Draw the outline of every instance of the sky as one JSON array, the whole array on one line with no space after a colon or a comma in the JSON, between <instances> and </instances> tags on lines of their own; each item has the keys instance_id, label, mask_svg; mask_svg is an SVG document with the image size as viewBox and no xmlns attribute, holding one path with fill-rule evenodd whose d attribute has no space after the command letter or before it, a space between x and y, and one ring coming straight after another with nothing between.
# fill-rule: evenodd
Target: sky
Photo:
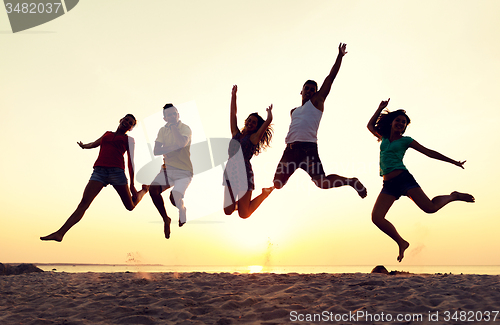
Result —
<instances>
[{"instance_id":1,"label":"sky","mask_svg":"<svg viewBox=\"0 0 500 325\"><path fill-rule=\"evenodd\" d=\"M405 133L424 145L456 160L467 160L464 169L428 158L410 148L403 161L429 197L460 191L474 194L477 203L452 202L434 215L425 214L406 196L397 201L386 216L411 245L401 265L500 265L500 255L498 195L500 143L496 124L500 117L500 42L500 2L495 0L343 1L175 1L85 0L56 20L13 34L6 13L0 13L0 109L3 122L1 170L0 263L125 263L132 257L140 263L174 265L396 265L397 245L371 223L371 210L383 183L378 173L379 144L365 126L381 101L390 98L389 110L405 109L412 121ZM360 179L368 189L368 198L362 199L349 187L326 190L316 188L305 172L297 171L283 189L274 191L249 219L223 215L222 204L222 166L215 161L212 168L196 174L185 196L189 223L177 228L178 210L167 203L167 212L173 221L171 239L164 239L162 221L148 194L132 213L126 210L111 185L98 195L80 223L71 229L61 243L39 241L39 237L56 231L77 207L99 150L81 150L77 141L92 142L108 130L114 131L121 117L132 112L140 123L129 135L137 139L136 168L152 161L148 150L163 122L160 113L164 104L170 102L179 107L180 119L193 129L193 144L230 136L229 115L231 87L238 84L238 122L241 127L246 116L255 111L265 116L267 107L273 103L273 135L271 147L252 159L256 185L255 197L262 187L271 187L275 169L284 149L291 109L301 104L300 90L305 80L314 79L321 84L335 61L340 41L347 44L347 52L327 100L318 135L319 152L326 172Z\"/></svg>"}]
</instances>

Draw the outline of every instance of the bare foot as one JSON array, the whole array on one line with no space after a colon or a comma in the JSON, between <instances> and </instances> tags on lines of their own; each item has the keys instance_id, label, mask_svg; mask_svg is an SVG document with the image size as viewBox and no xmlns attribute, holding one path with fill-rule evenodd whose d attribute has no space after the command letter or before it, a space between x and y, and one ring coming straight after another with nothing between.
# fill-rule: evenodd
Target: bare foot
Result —
<instances>
[{"instance_id":1,"label":"bare foot","mask_svg":"<svg viewBox=\"0 0 500 325\"><path fill-rule=\"evenodd\" d=\"M352 178L351 181L351 185L358 193L358 194L361 198L365 198L367 195L367 190L361 182L356 178Z\"/></svg>"},{"instance_id":2,"label":"bare foot","mask_svg":"<svg viewBox=\"0 0 500 325\"><path fill-rule=\"evenodd\" d=\"M57 232L56 232L47 236L41 237L40 238L41 240L46 241L53 240L59 242L61 242L63 238L64 237Z\"/></svg>"},{"instance_id":3,"label":"bare foot","mask_svg":"<svg viewBox=\"0 0 500 325\"><path fill-rule=\"evenodd\" d=\"M167 219L169 220L165 221L164 219L164 230L165 238L168 239L170 238L170 226L171 220L168 216Z\"/></svg>"},{"instance_id":4,"label":"bare foot","mask_svg":"<svg viewBox=\"0 0 500 325\"><path fill-rule=\"evenodd\" d=\"M151 186L147 185L144 185L143 183L142 187L142 191L143 189L144 193L147 193L149 191L149 187Z\"/></svg>"},{"instance_id":5,"label":"bare foot","mask_svg":"<svg viewBox=\"0 0 500 325\"><path fill-rule=\"evenodd\" d=\"M456 200L460 201L471 202L471 203L475 202L475 198L471 195L466 193L462 193L455 191L450 194L455 197L456 197Z\"/></svg>"},{"instance_id":6,"label":"bare foot","mask_svg":"<svg viewBox=\"0 0 500 325\"><path fill-rule=\"evenodd\" d=\"M404 257L404 254L405 250L409 247L409 243L405 241L401 244L397 244L399 245L399 255L397 259L400 263Z\"/></svg>"},{"instance_id":7,"label":"bare foot","mask_svg":"<svg viewBox=\"0 0 500 325\"><path fill-rule=\"evenodd\" d=\"M272 187L266 188L262 188L262 196L263 194L265 198L267 198L275 188L273 185Z\"/></svg>"}]
</instances>

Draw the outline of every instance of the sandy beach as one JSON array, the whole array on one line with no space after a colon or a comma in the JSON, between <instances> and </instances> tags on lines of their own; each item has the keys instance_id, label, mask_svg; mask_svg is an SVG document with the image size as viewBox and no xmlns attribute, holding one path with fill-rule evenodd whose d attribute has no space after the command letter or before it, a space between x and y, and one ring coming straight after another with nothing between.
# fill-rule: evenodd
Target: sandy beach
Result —
<instances>
[{"instance_id":1,"label":"sandy beach","mask_svg":"<svg viewBox=\"0 0 500 325\"><path fill-rule=\"evenodd\" d=\"M500 275L459 275L445 274L427 275L404 274L394 275L357 273L353 274L267 274L193 273L66 273L45 272L16 275L0 276L0 324L286 324L290 323L373 324L464 324L500 322Z\"/></svg>"}]
</instances>

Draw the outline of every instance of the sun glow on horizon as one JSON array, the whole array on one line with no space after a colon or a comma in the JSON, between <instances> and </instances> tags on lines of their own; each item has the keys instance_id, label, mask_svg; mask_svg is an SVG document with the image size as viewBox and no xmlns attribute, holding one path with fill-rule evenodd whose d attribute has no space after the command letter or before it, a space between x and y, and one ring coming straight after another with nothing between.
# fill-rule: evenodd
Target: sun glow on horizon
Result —
<instances>
[{"instance_id":1,"label":"sun glow on horizon","mask_svg":"<svg viewBox=\"0 0 500 325\"><path fill-rule=\"evenodd\" d=\"M255 273L259 273L262 272L263 268L263 266L259 265L250 265L252 266L248 266L249 272L251 274Z\"/></svg>"}]
</instances>

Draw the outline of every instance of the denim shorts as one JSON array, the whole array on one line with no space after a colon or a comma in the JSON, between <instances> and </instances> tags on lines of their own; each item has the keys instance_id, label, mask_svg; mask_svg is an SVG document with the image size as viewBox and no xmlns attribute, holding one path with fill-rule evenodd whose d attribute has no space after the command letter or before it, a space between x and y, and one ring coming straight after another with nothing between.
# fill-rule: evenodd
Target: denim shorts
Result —
<instances>
[{"instance_id":1,"label":"denim shorts","mask_svg":"<svg viewBox=\"0 0 500 325\"><path fill-rule=\"evenodd\" d=\"M382 193L394 196L397 201L402 195L406 196L409 189L420 187L413 176L406 170L405 170L397 176L387 181L383 181L383 187L380 193Z\"/></svg>"},{"instance_id":2,"label":"denim shorts","mask_svg":"<svg viewBox=\"0 0 500 325\"><path fill-rule=\"evenodd\" d=\"M127 177L125 176L125 172L123 169L114 167L94 167L94 170L91 176L90 180L94 181L98 181L102 183L106 186L109 184L114 185L127 185L128 181Z\"/></svg>"}]
</instances>

